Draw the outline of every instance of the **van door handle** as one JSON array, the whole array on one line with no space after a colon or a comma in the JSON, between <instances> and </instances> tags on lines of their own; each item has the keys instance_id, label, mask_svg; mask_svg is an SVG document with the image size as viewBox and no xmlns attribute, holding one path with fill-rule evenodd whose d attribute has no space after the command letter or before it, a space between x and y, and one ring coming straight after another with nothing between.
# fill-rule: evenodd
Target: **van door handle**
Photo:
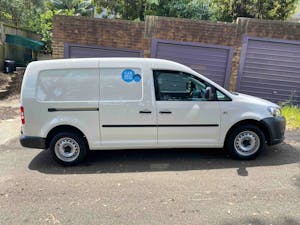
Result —
<instances>
[{"instance_id":1,"label":"van door handle","mask_svg":"<svg viewBox=\"0 0 300 225\"><path fill-rule=\"evenodd\" d=\"M151 114L153 112L148 110L147 110L143 110L138 112L141 114Z\"/></svg>"},{"instance_id":2,"label":"van door handle","mask_svg":"<svg viewBox=\"0 0 300 225\"><path fill-rule=\"evenodd\" d=\"M171 114L172 112L167 110L165 111L161 111L158 113L163 114Z\"/></svg>"}]
</instances>

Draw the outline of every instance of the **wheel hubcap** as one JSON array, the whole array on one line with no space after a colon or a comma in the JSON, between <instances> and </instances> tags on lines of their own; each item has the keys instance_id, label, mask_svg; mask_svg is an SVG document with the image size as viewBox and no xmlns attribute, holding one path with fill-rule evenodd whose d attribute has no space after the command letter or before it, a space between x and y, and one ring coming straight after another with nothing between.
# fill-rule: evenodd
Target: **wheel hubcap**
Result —
<instances>
[{"instance_id":1,"label":"wheel hubcap","mask_svg":"<svg viewBox=\"0 0 300 225\"><path fill-rule=\"evenodd\" d=\"M55 153L58 158L63 161L68 162L74 161L78 156L80 152L80 148L78 143L73 139L68 137L65 137L60 139L56 142L55 149Z\"/></svg>"},{"instance_id":2,"label":"wheel hubcap","mask_svg":"<svg viewBox=\"0 0 300 225\"><path fill-rule=\"evenodd\" d=\"M260 140L258 136L255 132L251 131L243 131L237 135L234 141L234 146L236 151L241 155L245 156L249 156L257 152L260 146Z\"/></svg>"}]
</instances>

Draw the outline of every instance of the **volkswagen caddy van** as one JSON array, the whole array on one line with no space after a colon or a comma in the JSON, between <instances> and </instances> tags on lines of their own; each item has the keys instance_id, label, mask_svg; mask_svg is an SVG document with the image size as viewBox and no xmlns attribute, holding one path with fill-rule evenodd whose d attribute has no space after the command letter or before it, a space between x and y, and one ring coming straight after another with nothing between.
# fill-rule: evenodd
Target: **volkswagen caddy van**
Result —
<instances>
[{"instance_id":1,"label":"volkswagen caddy van","mask_svg":"<svg viewBox=\"0 0 300 225\"><path fill-rule=\"evenodd\" d=\"M59 163L66 165L75 165L84 159L89 150L99 150L159 148L223 148L232 156L239 159L250 159L256 157L262 150L265 144L272 145L282 142L284 138L285 120L281 115L280 107L272 102L240 93L232 93L188 67L174 62L160 59L130 58L93 58L89 59L67 59L33 62L28 65L23 80L21 94L21 113L22 125L20 141L23 147L49 149L54 159Z\"/></svg>"}]
</instances>

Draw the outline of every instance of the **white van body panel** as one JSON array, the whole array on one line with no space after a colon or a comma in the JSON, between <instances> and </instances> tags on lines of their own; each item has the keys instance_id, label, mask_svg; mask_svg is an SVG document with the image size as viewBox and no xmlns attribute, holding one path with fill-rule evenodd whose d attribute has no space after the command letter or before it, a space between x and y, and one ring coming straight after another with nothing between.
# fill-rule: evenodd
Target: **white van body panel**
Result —
<instances>
[{"instance_id":1,"label":"white van body panel","mask_svg":"<svg viewBox=\"0 0 300 225\"><path fill-rule=\"evenodd\" d=\"M99 108L99 103L98 99L95 101L82 101L78 102L70 101L42 101L37 98L37 83L40 72L49 70L70 69L80 69L85 68L99 70L99 59L85 59L80 63L75 59L67 60L50 60L37 62L33 62L29 64L24 75L24 80L22 84L21 100L21 104L25 109L25 117L26 123L23 125L22 130L27 136L37 136L45 138L52 129L60 125L68 125L73 126L80 130L86 137L91 148L97 148L100 144L100 137L99 130L94 123L99 121L99 116L98 111L85 111L75 112L77 111L53 112L49 113L47 109L52 108L64 109L73 108ZM81 86L81 93L89 92L89 86ZM99 82L99 80L95 80L94 82Z\"/></svg>"},{"instance_id":2,"label":"white van body panel","mask_svg":"<svg viewBox=\"0 0 300 225\"><path fill-rule=\"evenodd\" d=\"M172 147L175 143L179 147L207 147L211 146L215 147L218 146L220 131L219 127L220 121L220 113L219 102L199 102L193 101L187 102L165 101L157 101L158 135L158 145L168 147L172 142ZM160 111L169 111L173 114L161 114ZM195 126L197 125L204 125L202 126Z\"/></svg>"},{"instance_id":3,"label":"white van body panel","mask_svg":"<svg viewBox=\"0 0 300 225\"><path fill-rule=\"evenodd\" d=\"M98 115L90 112L65 112L64 115L58 116L60 117L55 117L53 116L49 117L47 121L41 129L40 134L41 137L47 137L47 136L51 130L59 126L67 125L70 126L74 127L80 130L86 137L88 142L91 149L98 148L100 145L100 136L99 132L100 131L95 128L94 129L95 123L95 121L98 121ZM86 125L89 124L89 126Z\"/></svg>"},{"instance_id":4,"label":"white van body panel","mask_svg":"<svg viewBox=\"0 0 300 225\"><path fill-rule=\"evenodd\" d=\"M136 83L127 84L120 79L120 82L127 86L134 85L141 85L137 98L132 100L125 98L124 94L120 93L118 95L118 100L107 100L101 94L108 96L112 96L119 91L114 88L108 89L106 93L100 92L100 100L99 109L100 122L99 126L101 130L101 148L131 148L135 147L137 148L157 145L157 131L156 124L157 122L155 112L156 111L154 99L154 90L152 78L152 71L148 64L142 60L132 59L121 59L117 61L106 59L105 58L100 60L100 81L108 74L109 70L118 71L118 73L126 68L130 68L139 72L143 79L138 84ZM152 113L141 114L140 111L148 111ZM109 127L114 125L121 125L118 127Z\"/></svg>"},{"instance_id":5,"label":"white van body panel","mask_svg":"<svg viewBox=\"0 0 300 225\"><path fill-rule=\"evenodd\" d=\"M279 107L275 104L255 97L239 94L232 94L217 84L187 67L171 61L159 59L125 58L94 58L92 59L67 59L42 61L30 63L27 68L24 77L21 94L21 104L24 108L25 123L22 127L23 135L37 137L46 138L51 130L64 125L75 127L83 133L87 140L90 149L161 148L207 147L211 148L223 147L227 133L236 123L246 120L260 121L271 116L267 109L270 106ZM155 86L153 70L178 71L193 75L208 83L230 98L230 101L168 101L156 99ZM127 83L121 80L121 72L129 69L142 78L136 82Z\"/></svg>"},{"instance_id":6,"label":"white van body panel","mask_svg":"<svg viewBox=\"0 0 300 225\"><path fill-rule=\"evenodd\" d=\"M279 107L279 106L269 101L255 97L238 93L235 95L231 94L232 102L220 102L220 107L222 111L221 115L221 120L220 143L224 143L226 135L230 128L237 123L241 121L248 120L260 121L261 120L270 117L270 113L268 112L267 107L271 106L275 107Z\"/></svg>"}]
</instances>

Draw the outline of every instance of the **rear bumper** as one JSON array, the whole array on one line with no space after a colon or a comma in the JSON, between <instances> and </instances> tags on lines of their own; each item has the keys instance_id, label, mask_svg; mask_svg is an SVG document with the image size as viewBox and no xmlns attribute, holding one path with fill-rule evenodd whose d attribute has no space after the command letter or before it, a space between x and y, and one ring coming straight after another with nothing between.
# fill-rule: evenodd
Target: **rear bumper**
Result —
<instances>
[{"instance_id":1,"label":"rear bumper","mask_svg":"<svg viewBox=\"0 0 300 225\"><path fill-rule=\"evenodd\" d=\"M23 134L20 138L20 142L23 147L32 148L45 149L46 147L46 142L45 138L30 136L23 136Z\"/></svg>"},{"instance_id":2,"label":"rear bumper","mask_svg":"<svg viewBox=\"0 0 300 225\"><path fill-rule=\"evenodd\" d=\"M281 143L284 139L284 135L286 126L286 121L284 117L270 117L262 120L262 121L267 128L269 133L269 139L267 140L269 145L273 145Z\"/></svg>"}]
</instances>

